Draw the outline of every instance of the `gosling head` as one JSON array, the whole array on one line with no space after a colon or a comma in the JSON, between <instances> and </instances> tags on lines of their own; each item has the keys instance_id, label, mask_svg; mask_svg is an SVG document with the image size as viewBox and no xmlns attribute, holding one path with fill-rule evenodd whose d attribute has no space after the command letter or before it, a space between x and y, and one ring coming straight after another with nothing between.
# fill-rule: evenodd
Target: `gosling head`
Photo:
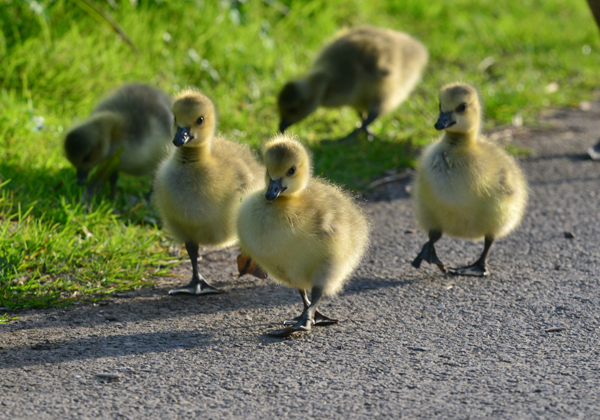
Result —
<instances>
[{"instance_id":1,"label":"gosling head","mask_svg":"<svg viewBox=\"0 0 600 420\"><path fill-rule=\"evenodd\" d=\"M100 113L95 115L83 123L69 130L65 137L64 146L67 159L73 164L77 171L78 184L81 185L85 184L89 171L99 164L108 156L112 137L116 134L115 130L117 123L112 113Z\"/></svg>"},{"instance_id":2,"label":"gosling head","mask_svg":"<svg viewBox=\"0 0 600 420\"><path fill-rule=\"evenodd\" d=\"M479 100L477 92L472 86L462 83L454 83L443 88L439 95L439 104L440 112L435 127L438 130L444 130L451 133L464 134L477 132L480 124L480 109Z\"/></svg>"},{"instance_id":3,"label":"gosling head","mask_svg":"<svg viewBox=\"0 0 600 420\"><path fill-rule=\"evenodd\" d=\"M265 178L267 189L265 196L267 200L271 201L281 196L292 196L306 187L311 176L311 163L309 155L307 151L303 145L291 136L283 135L278 135L265 144L262 150L263 160L267 169Z\"/></svg>"},{"instance_id":4,"label":"gosling head","mask_svg":"<svg viewBox=\"0 0 600 420\"><path fill-rule=\"evenodd\" d=\"M279 132L282 133L290 126L302 120L317 109L319 105L319 100L318 95L308 81L304 80L297 80L286 83L279 94L278 99L278 107L280 118Z\"/></svg>"},{"instance_id":5,"label":"gosling head","mask_svg":"<svg viewBox=\"0 0 600 420\"><path fill-rule=\"evenodd\" d=\"M216 124L216 116L214 104L209 98L200 92L194 89L188 89L179 93L175 98L172 107L176 132L173 143L176 147L199 147L212 139L214 135Z\"/></svg>"}]
</instances>

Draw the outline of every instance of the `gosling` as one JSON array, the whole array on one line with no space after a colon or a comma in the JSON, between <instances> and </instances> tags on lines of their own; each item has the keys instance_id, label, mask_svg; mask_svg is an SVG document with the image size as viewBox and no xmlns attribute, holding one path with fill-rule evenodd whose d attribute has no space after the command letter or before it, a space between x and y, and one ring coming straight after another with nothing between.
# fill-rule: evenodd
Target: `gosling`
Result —
<instances>
[{"instance_id":1,"label":"gosling","mask_svg":"<svg viewBox=\"0 0 600 420\"><path fill-rule=\"evenodd\" d=\"M326 325L338 322L320 313L317 308L323 296L336 294L359 263L368 246L368 224L365 216L349 195L336 186L316 178L311 178L311 161L305 148L293 137L280 134L265 144L262 150L263 159L267 170L265 177L267 188L250 194L243 200L237 222L241 251L249 255L278 282L297 288L305 305L301 315L283 324L292 326L271 334L281 338L298 331L310 331L313 325ZM307 296L307 290L311 291L312 304Z\"/></svg>"},{"instance_id":2,"label":"gosling","mask_svg":"<svg viewBox=\"0 0 600 420\"><path fill-rule=\"evenodd\" d=\"M302 120L321 106L332 107L351 106L357 111L362 122L361 126L343 139L352 139L362 131L368 132L368 127L377 117L393 110L406 99L419 80L428 60L428 52L425 46L407 34L391 30L371 27L360 27L346 32L324 48L318 56L307 74L302 78L290 81L285 84L278 96L278 105L281 122L279 128L280 132L284 132L289 126Z\"/></svg>"},{"instance_id":3,"label":"gosling","mask_svg":"<svg viewBox=\"0 0 600 420\"><path fill-rule=\"evenodd\" d=\"M114 197L119 171L136 176L153 176L159 164L167 155L173 121L170 99L160 90L141 84L127 84L116 90L98 104L88 119L70 129L66 135L64 145L66 156L76 169L79 185L84 185L91 169L110 158L121 148L120 160L115 171L108 177L112 196Z\"/></svg>"},{"instance_id":4,"label":"gosling","mask_svg":"<svg viewBox=\"0 0 600 420\"><path fill-rule=\"evenodd\" d=\"M434 245L445 233L452 237L476 240L484 239L484 249L479 259L469 266L446 270L452 274L471 276L488 276L487 259L490 248L494 240L510 233L521 221L527 201L527 184L515 160L501 148L485 139L480 133L481 111L477 91L468 84L456 83L444 87L439 95L440 113L434 128L445 131L441 138L426 149L419 161L414 192L415 213L420 225L429 235L429 240L412 263L415 268L419 268L422 261L435 264L445 273L446 268L437 256Z\"/></svg>"},{"instance_id":5,"label":"gosling","mask_svg":"<svg viewBox=\"0 0 600 420\"><path fill-rule=\"evenodd\" d=\"M235 221L243 194L259 188L264 171L253 152L247 147L215 136L216 116L213 102L197 90L189 89L183 91L176 96L172 107L175 118L176 133L172 143L178 148L159 166L154 183L155 202L166 230L176 240L185 243L192 265L193 272L190 284L170 290L169 294L187 294L198 295L222 292L207 282L198 271L198 257L199 245L222 247L234 244L237 240Z\"/></svg>"}]
</instances>

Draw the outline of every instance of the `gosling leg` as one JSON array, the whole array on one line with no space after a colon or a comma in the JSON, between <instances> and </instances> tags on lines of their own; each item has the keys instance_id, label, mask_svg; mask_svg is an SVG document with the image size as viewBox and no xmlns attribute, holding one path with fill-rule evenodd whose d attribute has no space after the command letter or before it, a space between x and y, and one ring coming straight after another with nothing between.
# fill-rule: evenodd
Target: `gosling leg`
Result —
<instances>
[{"instance_id":1,"label":"gosling leg","mask_svg":"<svg viewBox=\"0 0 600 420\"><path fill-rule=\"evenodd\" d=\"M193 273L191 282L187 285L175 288L169 291L169 295L180 294L200 295L207 294L214 294L223 293L221 290L211 285L199 274L198 267L198 254L199 247L197 243L193 242L186 243L186 248L190 257L192 265Z\"/></svg>"},{"instance_id":2,"label":"gosling leg","mask_svg":"<svg viewBox=\"0 0 600 420\"><path fill-rule=\"evenodd\" d=\"M116 170L109 176L110 196L111 200L114 200L116 196L116 185L118 180L119 174L120 173Z\"/></svg>"},{"instance_id":3,"label":"gosling leg","mask_svg":"<svg viewBox=\"0 0 600 420\"><path fill-rule=\"evenodd\" d=\"M447 271L444 265L437 256L434 245L442 236L442 234L440 231L432 230L429 233L429 241L425 243L421 251L416 258L412 262L413 267L420 268L422 260L432 264L436 264L440 270L440 271L445 272Z\"/></svg>"},{"instance_id":4,"label":"gosling leg","mask_svg":"<svg viewBox=\"0 0 600 420\"><path fill-rule=\"evenodd\" d=\"M312 302L300 316L297 322L293 326L271 333L271 336L283 338L289 336L295 332L307 332L311 331L312 327L316 322L317 307L323 295L323 290L319 287L316 286L312 288L311 296L313 300ZM308 300L306 298L305 305ZM337 322L337 320L329 320L333 321Z\"/></svg>"},{"instance_id":5,"label":"gosling leg","mask_svg":"<svg viewBox=\"0 0 600 420\"><path fill-rule=\"evenodd\" d=\"M283 325L294 325L300 321L308 309L311 303L308 298L306 290L298 289L299 292L303 300L304 308L302 314L292 319L284 321ZM316 310L314 318L314 324L317 326L322 326L334 324L339 320L330 318L322 314L320 311Z\"/></svg>"},{"instance_id":6,"label":"gosling leg","mask_svg":"<svg viewBox=\"0 0 600 420\"><path fill-rule=\"evenodd\" d=\"M490 248L494 240L494 238L490 236L486 236L485 239L483 252L479 258L476 262L468 266L460 268L450 268L448 272L455 275L459 275L481 277L488 276L489 272L487 268L487 260Z\"/></svg>"},{"instance_id":7,"label":"gosling leg","mask_svg":"<svg viewBox=\"0 0 600 420\"><path fill-rule=\"evenodd\" d=\"M373 141L374 137L375 137L374 133L370 130L368 126L378 117L379 113L376 111L371 111L367 116L367 118L363 118L362 123L360 130L364 131L367 135L369 137L367 137L369 141Z\"/></svg>"},{"instance_id":8,"label":"gosling leg","mask_svg":"<svg viewBox=\"0 0 600 420\"><path fill-rule=\"evenodd\" d=\"M152 195L154 192L154 187L155 186L151 185L149 190L148 191L144 196L144 198L149 205L150 203L151 205Z\"/></svg>"},{"instance_id":9,"label":"gosling leg","mask_svg":"<svg viewBox=\"0 0 600 420\"><path fill-rule=\"evenodd\" d=\"M369 112L366 118L361 116L362 122L361 126L350 133L346 136L338 140L338 142L346 142L355 140L358 135L362 132L367 133L369 141L372 141L375 135L370 131L368 127L379 115L379 111L369 111Z\"/></svg>"},{"instance_id":10,"label":"gosling leg","mask_svg":"<svg viewBox=\"0 0 600 420\"><path fill-rule=\"evenodd\" d=\"M89 172L88 170L82 169L77 169L77 182L79 186L83 186L86 184Z\"/></svg>"}]
</instances>

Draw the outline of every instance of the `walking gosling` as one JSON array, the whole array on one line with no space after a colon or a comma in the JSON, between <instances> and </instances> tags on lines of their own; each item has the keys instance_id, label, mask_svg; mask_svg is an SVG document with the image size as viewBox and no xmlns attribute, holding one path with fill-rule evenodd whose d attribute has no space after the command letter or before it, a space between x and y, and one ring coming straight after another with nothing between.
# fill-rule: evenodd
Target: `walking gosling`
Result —
<instances>
[{"instance_id":1,"label":"walking gosling","mask_svg":"<svg viewBox=\"0 0 600 420\"><path fill-rule=\"evenodd\" d=\"M110 175L109 182L113 198L119 171L138 176L153 176L159 164L168 152L168 143L171 137L173 118L170 108L170 100L162 91L143 84L127 84L116 90L98 104L88 119L70 129L65 138L64 147L68 160L76 167L79 186L85 184L90 170L115 154L118 150L122 149L117 170Z\"/></svg>"},{"instance_id":2,"label":"walking gosling","mask_svg":"<svg viewBox=\"0 0 600 420\"><path fill-rule=\"evenodd\" d=\"M237 222L241 250L250 256L277 281L298 289L304 303L304 310L301 315L284 323L292 326L272 335L287 336L297 331L310 331L314 324L326 325L338 322L321 314L317 309L323 295L332 295L338 292L360 261L368 245L368 222L361 210L349 195L336 186L316 178L311 178L311 161L305 148L295 138L285 135L278 135L264 145L262 152L267 171L265 177L267 188L250 194L243 200ZM308 299L306 290L311 290L312 304Z\"/></svg>"},{"instance_id":3,"label":"walking gosling","mask_svg":"<svg viewBox=\"0 0 600 420\"><path fill-rule=\"evenodd\" d=\"M494 240L510 233L521 221L527 199L527 184L515 160L500 147L486 140L480 133L480 105L476 89L466 84L456 83L444 87L439 95L440 113L434 128L445 131L441 138L426 149L419 161L414 193L414 204L416 216L420 225L429 234L429 240L412 264L415 268L419 268L422 260L436 264L443 271L447 271L436 255L434 245L445 232L448 236L478 240L484 238L484 249L479 259L469 266L447 270L453 274L475 276L488 276L487 259L490 248Z\"/></svg>"},{"instance_id":4,"label":"walking gosling","mask_svg":"<svg viewBox=\"0 0 600 420\"><path fill-rule=\"evenodd\" d=\"M281 120L279 130L283 133L287 127L304 119L320 106L331 107L351 106L357 111L362 121L362 126L348 135L345 139L351 139L361 131L368 131L368 127L377 117L393 110L406 99L417 83L428 60L428 52L425 46L405 33L372 27L360 27L346 32L324 48L305 77L285 83L278 97L278 107Z\"/></svg>"},{"instance_id":5,"label":"walking gosling","mask_svg":"<svg viewBox=\"0 0 600 420\"><path fill-rule=\"evenodd\" d=\"M219 289L209 284L198 271L198 256L199 244L224 247L237 242L235 221L243 193L259 188L264 169L258 162L255 155L247 147L215 136L216 116L214 105L208 97L192 88L177 94L173 104L173 111L177 130L173 142L177 149L159 167L155 180L155 201L165 228L174 239L185 243L192 265L193 273L191 281L188 285L172 289L169 294L181 293L194 295L220 293Z\"/></svg>"}]
</instances>

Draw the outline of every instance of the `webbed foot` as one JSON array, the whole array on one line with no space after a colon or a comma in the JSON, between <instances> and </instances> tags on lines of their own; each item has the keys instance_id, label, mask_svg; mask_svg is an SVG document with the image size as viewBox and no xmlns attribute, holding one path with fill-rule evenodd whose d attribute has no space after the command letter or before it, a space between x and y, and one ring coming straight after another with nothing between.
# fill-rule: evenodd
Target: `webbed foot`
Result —
<instances>
[{"instance_id":1,"label":"webbed foot","mask_svg":"<svg viewBox=\"0 0 600 420\"><path fill-rule=\"evenodd\" d=\"M361 129L357 128L347 135L336 140L333 140L334 142L342 144L350 144L355 142L358 137L359 133L360 135Z\"/></svg>"},{"instance_id":2,"label":"webbed foot","mask_svg":"<svg viewBox=\"0 0 600 420\"><path fill-rule=\"evenodd\" d=\"M370 142L372 142L375 138L375 135L368 127L363 129L367 136L367 140Z\"/></svg>"},{"instance_id":3,"label":"webbed foot","mask_svg":"<svg viewBox=\"0 0 600 420\"><path fill-rule=\"evenodd\" d=\"M457 275L477 277L484 277L489 275L489 272L487 268L487 260L490 249L494 239L491 235L486 235L485 238L484 249L480 257L477 261L470 265L465 267L457 268L452 268L448 270L450 274Z\"/></svg>"},{"instance_id":4,"label":"webbed foot","mask_svg":"<svg viewBox=\"0 0 600 420\"><path fill-rule=\"evenodd\" d=\"M178 287L173 289L169 291L169 295L182 294L195 295L218 294L224 293L223 291L203 280L199 282L195 282L193 281L187 285Z\"/></svg>"},{"instance_id":5,"label":"webbed foot","mask_svg":"<svg viewBox=\"0 0 600 420\"><path fill-rule=\"evenodd\" d=\"M375 135L368 127L362 128L364 127L359 127L347 135L334 141L336 142L344 144L349 144L354 142L358 138L361 133L365 133L369 142L374 141Z\"/></svg>"},{"instance_id":6,"label":"webbed foot","mask_svg":"<svg viewBox=\"0 0 600 420\"><path fill-rule=\"evenodd\" d=\"M587 150L587 153L591 160L600 161L600 142L598 142Z\"/></svg>"},{"instance_id":7,"label":"webbed foot","mask_svg":"<svg viewBox=\"0 0 600 420\"><path fill-rule=\"evenodd\" d=\"M339 322L339 320L330 318L324 315L317 310L314 317L314 326L323 326L335 324ZM284 321L282 325L295 325L301 320L304 315L304 313L292 319Z\"/></svg>"},{"instance_id":8,"label":"webbed foot","mask_svg":"<svg viewBox=\"0 0 600 420\"><path fill-rule=\"evenodd\" d=\"M447 270L450 274L457 275L477 277L484 277L490 275L486 265L478 263L473 264L465 267L457 268L449 268Z\"/></svg>"},{"instance_id":9,"label":"webbed foot","mask_svg":"<svg viewBox=\"0 0 600 420\"><path fill-rule=\"evenodd\" d=\"M433 264L437 265L440 270L445 273L447 270L444 264L438 259L434 246L428 241L423 247L421 251L416 258L412 261L412 266L418 269L421 265L421 262L424 261L428 262L429 264Z\"/></svg>"},{"instance_id":10,"label":"webbed foot","mask_svg":"<svg viewBox=\"0 0 600 420\"><path fill-rule=\"evenodd\" d=\"M304 313L298 318L300 318L294 325L284 329L274 331L268 334L273 337L284 338L289 336L296 332L309 332L312 330L312 326L316 323L313 319L309 319Z\"/></svg>"}]
</instances>

